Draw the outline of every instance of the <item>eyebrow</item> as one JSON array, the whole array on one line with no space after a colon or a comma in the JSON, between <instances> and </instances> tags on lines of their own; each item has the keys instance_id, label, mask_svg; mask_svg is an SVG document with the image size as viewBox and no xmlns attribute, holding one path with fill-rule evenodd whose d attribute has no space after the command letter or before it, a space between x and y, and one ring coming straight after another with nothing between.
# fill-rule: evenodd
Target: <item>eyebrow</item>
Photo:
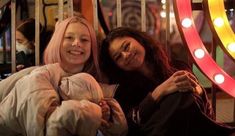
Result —
<instances>
[{"instance_id":1,"label":"eyebrow","mask_svg":"<svg viewBox=\"0 0 235 136\"><path fill-rule=\"evenodd\" d=\"M64 36L65 35L77 35L73 32L65 32ZM80 36L84 36L89 37L91 36L88 34L80 34Z\"/></svg>"},{"instance_id":2,"label":"eyebrow","mask_svg":"<svg viewBox=\"0 0 235 136\"><path fill-rule=\"evenodd\" d=\"M74 33L72 32L65 32L65 36L67 34L71 35L74 35Z\"/></svg>"},{"instance_id":3,"label":"eyebrow","mask_svg":"<svg viewBox=\"0 0 235 136\"><path fill-rule=\"evenodd\" d=\"M113 55L113 58L116 59L116 58L120 53L122 51L120 51L124 46L127 41L126 41L122 42L122 43L120 47L117 52L116 51Z\"/></svg>"}]
</instances>

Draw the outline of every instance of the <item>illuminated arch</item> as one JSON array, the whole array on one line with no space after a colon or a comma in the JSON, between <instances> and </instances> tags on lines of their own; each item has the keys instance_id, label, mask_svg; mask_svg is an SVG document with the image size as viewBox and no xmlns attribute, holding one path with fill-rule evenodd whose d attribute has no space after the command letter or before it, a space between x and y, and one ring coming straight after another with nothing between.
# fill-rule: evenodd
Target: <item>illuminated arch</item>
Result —
<instances>
[{"instance_id":1,"label":"illuminated arch","mask_svg":"<svg viewBox=\"0 0 235 136\"><path fill-rule=\"evenodd\" d=\"M235 80L231 77L216 64L216 63L211 57L207 51L196 29L195 25L193 21L192 13L191 0L174 0L174 8L176 16L176 21L181 35L183 40L187 46L190 53L195 62L204 74L214 83L224 91L230 95L234 97L235 97Z\"/></svg>"},{"instance_id":2,"label":"illuminated arch","mask_svg":"<svg viewBox=\"0 0 235 136\"><path fill-rule=\"evenodd\" d=\"M203 0L203 2L207 16L207 19L210 25L210 27L215 37L217 37L218 40L219 38L220 45L223 50L234 60L235 60L235 35L231 27L229 22L225 11L224 0Z\"/></svg>"}]
</instances>

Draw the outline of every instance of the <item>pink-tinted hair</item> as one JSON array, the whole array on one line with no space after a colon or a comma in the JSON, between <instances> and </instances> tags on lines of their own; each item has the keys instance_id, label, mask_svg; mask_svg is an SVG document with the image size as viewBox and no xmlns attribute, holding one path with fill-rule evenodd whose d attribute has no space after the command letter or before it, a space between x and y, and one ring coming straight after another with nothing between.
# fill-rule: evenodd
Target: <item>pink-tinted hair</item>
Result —
<instances>
[{"instance_id":1,"label":"pink-tinted hair","mask_svg":"<svg viewBox=\"0 0 235 136\"><path fill-rule=\"evenodd\" d=\"M79 22L85 26L86 26L90 34L91 42L91 47L93 58L93 62L95 66L98 76L100 77L100 71L98 61L98 47L96 38L96 34L93 28L87 20L81 17L75 16L71 17L70 17L62 21L57 23L55 27L55 30L49 43L46 48L44 52L44 63L47 64L56 63L60 63L61 61L60 48L63 42L65 32L69 24L75 21Z\"/></svg>"}]
</instances>

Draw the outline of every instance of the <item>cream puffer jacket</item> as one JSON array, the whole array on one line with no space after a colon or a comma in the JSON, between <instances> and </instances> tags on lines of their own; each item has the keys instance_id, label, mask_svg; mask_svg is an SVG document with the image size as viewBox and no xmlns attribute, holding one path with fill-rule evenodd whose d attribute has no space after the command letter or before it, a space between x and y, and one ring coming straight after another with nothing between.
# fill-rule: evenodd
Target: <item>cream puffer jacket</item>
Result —
<instances>
[{"instance_id":1,"label":"cream puffer jacket","mask_svg":"<svg viewBox=\"0 0 235 136\"><path fill-rule=\"evenodd\" d=\"M72 135L87 136L96 136L97 131L100 127L102 114L101 109L98 105L88 100L84 99L80 100L72 99L63 100L59 93L59 87L61 80L65 77L70 76L62 70L59 64L50 64L36 68L30 72L32 70L25 70L27 75L21 76L12 75L17 82L14 83L13 81L8 79L10 83L6 85L8 90L6 91L2 88L0 88L0 93L2 100L0 104L0 136L13 136L17 135L30 136L45 136L43 135L52 136L68 136ZM118 127L114 125L115 128L120 128L119 132L111 133L107 133L108 136L113 134L118 135L126 134L127 129L124 115L118 103L114 103L115 107L113 109L118 112L115 117L119 123L115 123L123 127ZM5 83L7 83L7 80L3 81ZM1 87L2 82L0 82L0 87ZM19 72L23 75L23 72ZM114 129L115 132L118 129Z\"/></svg>"}]
</instances>

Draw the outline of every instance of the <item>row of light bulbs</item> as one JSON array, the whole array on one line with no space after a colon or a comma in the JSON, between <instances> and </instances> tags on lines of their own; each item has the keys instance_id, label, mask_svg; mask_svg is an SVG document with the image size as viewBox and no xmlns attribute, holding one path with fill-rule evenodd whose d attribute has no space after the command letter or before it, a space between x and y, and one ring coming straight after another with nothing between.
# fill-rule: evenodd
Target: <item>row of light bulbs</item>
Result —
<instances>
[{"instance_id":1,"label":"row of light bulbs","mask_svg":"<svg viewBox=\"0 0 235 136\"><path fill-rule=\"evenodd\" d=\"M190 51L190 52L194 59L196 63L203 72L209 79L215 83L223 90L232 96L235 97L235 80L232 78L218 66L210 56L208 52L206 51L198 33L195 27L192 19L192 15L191 0L184 1L180 0L174 0L175 13L178 13L176 17L178 27L181 32L182 36L184 39ZM217 27L221 27L225 24L224 23L222 18L215 18L213 22L216 28ZM227 45L227 49L232 52L234 52L235 50L235 41ZM211 0L214 1L215 3L215 0Z\"/></svg>"},{"instance_id":2,"label":"row of light bulbs","mask_svg":"<svg viewBox=\"0 0 235 136\"><path fill-rule=\"evenodd\" d=\"M184 18L186 19L183 19L181 23L184 28L188 28L191 27L192 23L192 20L188 18ZM216 18L213 22L216 27L221 27L225 24L222 22L224 22L222 18ZM231 42L233 43L229 43L227 46L227 49L232 52L235 52L235 42ZM201 55L197 56L200 57L201 57Z\"/></svg>"},{"instance_id":3,"label":"row of light bulbs","mask_svg":"<svg viewBox=\"0 0 235 136\"><path fill-rule=\"evenodd\" d=\"M203 58L205 55L205 51L203 49L199 48L194 51L194 56L198 59L203 59ZM192 25L192 20L189 18L184 18L181 23L182 27L187 28L191 27ZM217 84L221 84L223 83L225 78L224 78L223 74L215 74L214 79Z\"/></svg>"}]
</instances>

